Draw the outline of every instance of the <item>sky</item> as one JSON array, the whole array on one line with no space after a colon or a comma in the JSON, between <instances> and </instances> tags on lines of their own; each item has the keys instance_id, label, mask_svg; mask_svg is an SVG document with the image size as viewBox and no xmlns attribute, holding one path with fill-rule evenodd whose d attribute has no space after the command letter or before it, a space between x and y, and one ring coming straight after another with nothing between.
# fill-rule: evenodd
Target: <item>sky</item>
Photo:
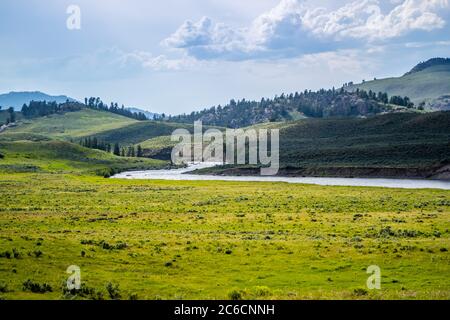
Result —
<instances>
[{"instance_id":1,"label":"sky","mask_svg":"<svg viewBox=\"0 0 450 320\"><path fill-rule=\"evenodd\" d=\"M80 100L90 96L101 97L104 102L116 101L120 104L139 107L154 112L170 114L188 113L219 104L223 105L232 99L256 99L308 89L339 87L344 83L402 75L419 62L434 57L450 57L450 0L314 0L166 0L162 1L146 0L0 0L0 93L15 91L40 91L57 95L64 94Z\"/></svg>"}]
</instances>

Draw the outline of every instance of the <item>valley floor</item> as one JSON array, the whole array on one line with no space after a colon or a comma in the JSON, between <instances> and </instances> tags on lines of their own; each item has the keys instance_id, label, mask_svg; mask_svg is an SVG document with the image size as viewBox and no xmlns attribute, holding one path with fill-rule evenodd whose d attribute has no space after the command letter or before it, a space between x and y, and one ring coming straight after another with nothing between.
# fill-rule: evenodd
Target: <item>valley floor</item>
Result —
<instances>
[{"instance_id":1,"label":"valley floor","mask_svg":"<svg viewBox=\"0 0 450 320\"><path fill-rule=\"evenodd\" d=\"M281 183L160 181L106 179L82 174L34 173L0 173L0 297L6 299L55 299L72 298L64 288L68 275L66 269L73 264L81 268L82 292L76 298L89 299L131 298L136 299L330 299L450 299L450 256L450 192L443 190L421 190L293 185ZM381 268L381 290L367 290L367 266L376 265Z\"/></svg>"}]
</instances>

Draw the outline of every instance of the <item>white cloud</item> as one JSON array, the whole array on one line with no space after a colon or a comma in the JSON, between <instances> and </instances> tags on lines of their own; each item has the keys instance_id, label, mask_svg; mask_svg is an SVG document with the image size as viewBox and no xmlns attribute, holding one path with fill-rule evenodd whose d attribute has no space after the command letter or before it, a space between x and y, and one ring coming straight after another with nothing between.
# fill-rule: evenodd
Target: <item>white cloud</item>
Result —
<instances>
[{"instance_id":1,"label":"white cloud","mask_svg":"<svg viewBox=\"0 0 450 320\"><path fill-rule=\"evenodd\" d=\"M425 31L430 31L443 28L447 22L438 14L440 10L448 7L448 0L412 0L394 1L394 7L384 14L378 0L365 0L351 2L333 11L328 10L322 7L310 7L300 0L281 0L279 4L271 10L259 16L248 26L244 28L234 28L221 23L214 23L210 18L206 17L197 22L186 21L176 32L163 41L165 46L184 50L190 55L200 59L222 58L227 59L246 59L271 56L294 56L302 53L326 51L332 49L332 45L344 45L353 39L367 43L399 37L418 30Z\"/></svg>"},{"instance_id":2,"label":"white cloud","mask_svg":"<svg viewBox=\"0 0 450 320\"><path fill-rule=\"evenodd\" d=\"M137 51L130 53L122 53L122 59L128 64L139 64L141 67L155 71L177 71L181 70L190 69L198 66L201 62L191 57L185 55L180 58L169 58L165 55L155 56L148 52L142 51Z\"/></svg>"}]
</instances>

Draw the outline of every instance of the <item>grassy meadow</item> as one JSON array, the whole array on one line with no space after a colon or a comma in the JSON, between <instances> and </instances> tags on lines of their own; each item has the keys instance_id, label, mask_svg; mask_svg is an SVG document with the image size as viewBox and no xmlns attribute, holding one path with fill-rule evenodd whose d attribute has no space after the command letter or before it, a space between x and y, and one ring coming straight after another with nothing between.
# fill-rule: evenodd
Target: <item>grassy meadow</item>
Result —
<instances>
[{"instance_id":1,"label":"grassy meadow","mask_svg":"<svg viewBox=\"0 0 450 320\"><path fill-rule=\"evenodd\" d=\"M80 299L240 299L329 299L449 299L450 245L450 192L440 190L409 190L376 188L330 187L276 183L141 181L116 180L81 174L48 173L0 173L0 279L1 297L7 299L52 299L73 298L62 289L67 277L66 270L69 265L80 266L83 288ZM378 264L382 272L382 290L366 290L366 267Z\"/></svg>"}]
</instances>

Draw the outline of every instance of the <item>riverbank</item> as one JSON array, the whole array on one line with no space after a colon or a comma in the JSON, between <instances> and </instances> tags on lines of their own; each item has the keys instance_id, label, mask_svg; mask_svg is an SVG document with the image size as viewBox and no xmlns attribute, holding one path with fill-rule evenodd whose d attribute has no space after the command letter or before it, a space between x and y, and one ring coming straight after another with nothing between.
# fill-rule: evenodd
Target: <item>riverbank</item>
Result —
<instances>
[{"instance_id":1,"label":"riverbank","mask_svg":"<svg viewBox=\"0 0 450 320\"><path fill-rule=\"evenodd\" d=\"M440 165L432 167L342 167L335 166L331 167L290 167L280 168L277 177L317 177L350 178L374 178L397 179L426 179L450 181L450 165ZM190 172L191 174L204 175L231 176L260 176L260 167L245 166L239 167L226 165L204 168Z\"/></svg>"},{"instance_id":2,"label":"riverbank","mask_svg":"<svg viewBox=\"0 0 450 320\"><path fill-rule=\"evenodd\" d=\"M204 172L209 170L218 168L210 163L199 163L183 168L167 170L156 170L134 171L122 172L111 177L115 179L140 180L161 180L184 181L215 181L244 182L279 183L304 184L328 186L339 186L372 187L396 188L407 189L433 189L450 190L450 181L423 179L418 179L404 178L400 179L390 178L354 178L332 177L322 177L276 176L262 176L258 174L250 175L228 175L198 174L198 172Z\"/></svg>"}]
</instances>

